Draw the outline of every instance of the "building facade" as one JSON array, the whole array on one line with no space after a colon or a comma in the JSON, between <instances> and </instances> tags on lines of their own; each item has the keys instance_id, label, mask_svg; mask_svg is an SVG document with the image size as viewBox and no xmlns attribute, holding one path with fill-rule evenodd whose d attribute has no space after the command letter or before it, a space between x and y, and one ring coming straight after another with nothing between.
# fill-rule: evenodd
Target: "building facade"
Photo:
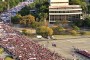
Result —
<instances>
[{"instance_id":1,"label":"building facade","mask_svg":"<svg viewBox=\"0 0 90 60\"><path fill-rule=\"evenodd\" d=\"M50 0L49 13L49 22L52 23L56 22L57 21L68 20L69 21L76 20L80 20L80 18L82 14L82 10L80 6L81 5L69 5L69 0Z\"/></svg>"}]
</instances>

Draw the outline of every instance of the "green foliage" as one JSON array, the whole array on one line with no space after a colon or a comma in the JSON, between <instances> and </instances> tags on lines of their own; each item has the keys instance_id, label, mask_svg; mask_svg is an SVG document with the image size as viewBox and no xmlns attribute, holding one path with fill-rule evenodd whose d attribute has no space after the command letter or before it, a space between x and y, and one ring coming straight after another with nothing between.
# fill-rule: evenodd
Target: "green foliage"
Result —
<instances>
[{"instance_id":1,"label":"green foliage","mask_svg":"<svg viewBox=\"0 0 90 60\"><path fill-rule=\"evenodd\" d=\"M11 18L11 22L14 24L18 24L22 16L18 14L17 15Z\"/></svg>"},{"instance_id":2,"label":"green foliage","mask_svg":"<svg viewBox=\"0 0 90 60\"><path fill-rule=\"evenodd\" d=\"M6 56L4 60L15 60L10 56Z\"/></svg>"},{"instance_id":3,"label":"green foliage","mask_svg":"<svg viewBox=\"0 0 90 60\"><path fill-rule=\"evenodd\" d=\"M33 28L37 28L44 25L44 23L42 22L36 22L36 21L32 23L31 26Z\"/></svg>"},{"instance_id":4,"label":"green foliage","mask_svg":"<svg viewBox=\"0 0 90 60\"><path fill-rule=\"evenodd\" d=\"M5 0L3 3L2 0L0 2L0 12L7 10L8 4L10 9L11 8L17 5L19 2L24 1L26 0Z\"/></svg>"},{"instance_id":5,"label":"green foliage","mask_svg":"<svg viewBox=\"0 0 90 60\"><path fill-rule=\"evenodd\" d=\"M80 29L80 28L74 25L73 28L73 30L79 31Z\"/></svg>"},{"instance_id":6,"label":"green foliage","mask_svg":"<svg viewBox=\"0 0 90 60\"><path fill-rule=\"evenodd\" d=\"M7 2L1 2L0 0L0 12L1 12L7 9Z\"/></svg>"},{"instance_id":7,"label":"green foliage","mask_svg":"<svg viewBox=\"0 0 90 60\"><path fill-rule=\"evenodd\" d=\"M35 17L31 15L25 15L27 16L23 16L20 21L20 24L22 24L28 27L34 22L35 22Z\"/></svg>"},{"instance_id":8,"label":"green foliage","mask_svg":"<svg viewBox=\"0 0 90 60\"><path fill-rule=\"evenodd\" d=\"M72 26L75 25L79 27L83 27L84 20L80 20L76 21L76 20L72 22Z\"/></svg>"},{"instance_id":9,"label":"green foliage","mask_svg":"<svg viewBox=\"0 0 90 60\"><path fill-rule=\"evenodd\" d=\"M24 1L26 0L7 0L5 1L9 4L10 8L11 8L17 5L19 2Z\"/></svg>"},{"instance_id":10,"label":"green foliage","mask_svg":"<svg viewBox=\"0 0 90 60\"><path fill-rule=\"evenodd\" d=\"M21 16L29 15L30 13L30 8L27 6L25 6L25 7L21 9L22 10L17 13L21 14Z\"/></svg>"},{"instance_id":11,"label":"green foliage","mask_svg":"<svg viewBox=\"0 0 90 60\"><path fill-rule=\"evenodd\" d=\"M85 35L87 33L85 31L81 31L80 34L81 35Z\"/></svg>"},{"instance_id":12,"label":"green foliage","mask_svg":"<svg viewBox=\"0 0 90 60\"><path fill-rule=\"evenodd\" d=\"M27 35L27 31L28 30L24 29L22 30L22 34Z\"/></svg>"},{"instance_id":13,"label":"green foliage","mask_svg":"<svg viewBox=\"0 0 90 60\"><path fill-rule=\"evenodd\" d=\"M40 35L45 36L43 37L48 36L52 36L53 32L54 31L50 28L45 26L40 26L42 27L38 27L36 31L37 34Z\"/></svg>"},{"instance_id":14,"label":"green foliage","mask_svg":"<svg viewBox=\"0 0 90 60\"><path fill-rule=\"evenodd\" d=\"M81 5L82 8L84 12L87 11L87 2L86 4L85 0L70 0L70 4L74 4L72 5L76 4L74 5L78 4L76 5Z\"/></svg>"},{"instance_id":15,"label":"green foliage","mask_svg":"<svg viewBox=\"0 0 90 60\"><path fill-rule=\"evenodd\" d=\"M90 16L89 16L85 18L84 22L84 26L90 27Z\"/></svg>"},{"instance_id":16,"label":"green foliage","mask_svg":"<svg viewBox=\"0 0 90 60\"><path fill-rule=\"evenodd\" d=\"M2 48L0 48L0 53L1 55L4 51L4 49Z\"/></svg>"},{"instance_id":17,"label":"green foliage","mask_svg":"<svg viewBox=\"0 0 90 60\"><path fill-rule=\"evenodd\" d=\"M88 16L83 20L73 21L73 24L77 25L75 26L84 27L90 27L90 16Z\"/></svg>"},{"instance_id":18,"label":"green foliage","mask_svg":"<svg viewBox=\"0 0 90 60\"><path fill-rule=\"evenodd\" d=\"M46 21L48 17L49 8L47 7L49 7L49 3L48 0L35 0L34 3L30 4L31 5L24 7L20 12L19 10L19 14L21 14L21 16L29 15L30 14L34 16L36 20L37 19L39 20L37 21L42 21L46 22ZM35 10L35 12L29 11L31 10Z\"/></svg>"},{"instance_id":19,"label":"green foliage","mask_svg":"<svg viewBox=\"0 0 90 60\"><path fill-rule=\"evenodd\" d=\"M66 30L62 27L59 27L59 31L61 32Z\"/></svg>"},{"instance_id":20,"label":"green foliage","mask_svg":"<svg viewBox=\"0 0 90 60\"><path fill-rule=\"evenodd\" d=\"M57 27L52 27L53 30L55 35L66 34L67 34L66 29L60 26L55 26Z\"/></svg>"},{"instance_id":21,"label":"green foliage","mask_svg":"<svg viewBox=\"0 0 90 60\"><path fill-rule=\"evenodd\" d=\"M77 35L77 31L76 30L72 30L70 31L71 35Z\"/></svg>"},{"instance_id":22,"label":"green foliage","mask_svg":"<svg viewBox=\"0 0 90 60\"><path fill-rule=\"evenodd\" d=\"M88 7L88 13L90 13L90 4L86 7Z\"/></svg>"},{"instance_id":23,"label":"green foliage","mask_svg":"<svg viewBox=\"0 0 90 60\"><path fill-rule=\"evenodd\" d=\"M28 6L32 9L34 9L36 13L32 13L35 17L39 19L39 21L43 21L47 19L48 17L49 8L47 7L49 7L49 3L48 0L35 0L35 2L29 5L31 6Z\"/></svg>"}]
</instances>

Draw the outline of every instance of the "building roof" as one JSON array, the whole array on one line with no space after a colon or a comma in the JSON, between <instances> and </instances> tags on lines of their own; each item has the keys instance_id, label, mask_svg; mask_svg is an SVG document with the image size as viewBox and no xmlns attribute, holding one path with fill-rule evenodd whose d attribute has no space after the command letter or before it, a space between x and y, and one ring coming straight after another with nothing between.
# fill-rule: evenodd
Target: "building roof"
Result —
<instances>
[{"instance_id":1,"label":"building roof","mask_svg":"<svg viewBox=\"0 0 90 60\"><path fill-rule=\"evenodd\" d=\"M49 6L49 8L80 8L82 6L78 5L67 5L63 6Z\"/></svg>"}]
</instances>

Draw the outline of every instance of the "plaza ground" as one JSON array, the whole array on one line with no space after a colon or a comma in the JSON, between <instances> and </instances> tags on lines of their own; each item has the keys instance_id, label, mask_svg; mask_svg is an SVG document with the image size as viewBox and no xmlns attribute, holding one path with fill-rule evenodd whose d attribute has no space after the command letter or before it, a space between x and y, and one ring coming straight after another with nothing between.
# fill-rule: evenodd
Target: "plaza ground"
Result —
<instances>
[{"instance_id":1,"label":"plaza ground","mask_svg":"<svg viewBox=\"0 0 90 60\"><path fill-rule=\"evenodd\" d=\"M56 51L54 52L58 53L64 57L69 58L67 59L72 59L77 58L81 60L90 60L90 59L88 59L75 53L74 52L73 47L78 48L84 50L90 51L90 36L70 36L68 35L64 36L66 35L62 35L60 36L59 34L58 36L54 36L58 39L56 40L51 40L39 39L35 39L33 40L38 41L38 43L46 47L47 48L48 48L52 51ZM53 47L52 44L53 43L57 44L56 45L56 47Z\"/></svg>"}]
</instances>

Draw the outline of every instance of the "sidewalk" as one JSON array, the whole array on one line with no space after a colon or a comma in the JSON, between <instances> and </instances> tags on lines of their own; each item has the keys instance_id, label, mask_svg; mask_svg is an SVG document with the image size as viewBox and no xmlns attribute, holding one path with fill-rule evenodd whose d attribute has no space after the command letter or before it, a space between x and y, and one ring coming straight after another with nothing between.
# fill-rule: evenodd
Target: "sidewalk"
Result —
<instances>
[{"instance_id":1,"label":"sidewalk","mask_svg":"<svg viewBox=\"0 0 90 60\"><path fill-rule=\"evenodd\" d=\"M55 35L54 37L56 38L54 40L64 40L75 39L88 38L90 38L90 36L85 36L87 35L83 36L77 36L65 35L66 36L62 35ZM35 37L36 38L32 38L32 40L37 41L53 41L52 39L48 39L44 38L39 39Z\"/></svg>"}]
</instances>

